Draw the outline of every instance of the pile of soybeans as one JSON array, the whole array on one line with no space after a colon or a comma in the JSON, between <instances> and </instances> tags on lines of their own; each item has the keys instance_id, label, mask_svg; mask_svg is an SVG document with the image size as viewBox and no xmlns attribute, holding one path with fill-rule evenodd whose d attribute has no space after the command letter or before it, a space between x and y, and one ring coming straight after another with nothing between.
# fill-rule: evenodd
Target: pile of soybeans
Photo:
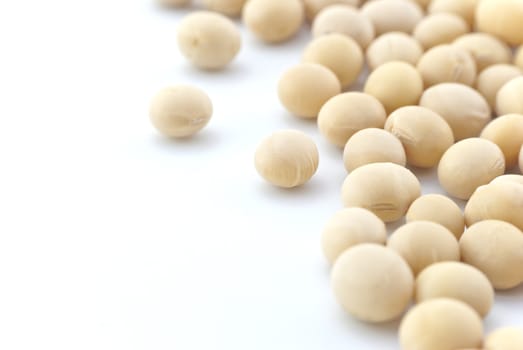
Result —
<instances>
[{"instance_id":1,"label":"pile of soybeans","mask_svg":"<svg viewBox=\"0 0 523 350\"><path fill-rule=\"evenodd\" d=\"M343 149L342 162L348 173L340 191L344 209L334 214L321 233L321 247L331 267L331 280L334 296L347 313L363 322L380 323L400 318L399 341L403 350L523 350L523 330L505 325L490 334L484 335L483 320L494 305L495 291L511 289L523 284L523 176L515 173L523 173L523 0L203 0L197 5L188 0L160 0L163 7L192 6L196 8L177 25L177 40L180 52L194 66L205 71L217 71L232 63L241 48L242 39L237 25L230 17L240 17L243 24L259 40L273 46L291 40L303 26L310 25L313 40L303 50L301 62L290 68L280 77L277 93L283 107L296 117L316 119L319 132L332 144ZM262 140L254 155L254 164L261 177L274 186L289 188L303 185L313 177L318 167L320 154L312 138L301 131L280 129ZM185 85L164 88L152 100L150 114L151 122L161 134L171 138L189 137L205 127L213 114L212 101L201 88ZM441 186L448 196L437 194L421 195L421 185L415 170L434 168ZM407 222L388 235L386 224L399 220ZM355 82L366 77L362 91L355 91ZM455 202L466 201L464 210Z\"/></svg>"}]
</instances>

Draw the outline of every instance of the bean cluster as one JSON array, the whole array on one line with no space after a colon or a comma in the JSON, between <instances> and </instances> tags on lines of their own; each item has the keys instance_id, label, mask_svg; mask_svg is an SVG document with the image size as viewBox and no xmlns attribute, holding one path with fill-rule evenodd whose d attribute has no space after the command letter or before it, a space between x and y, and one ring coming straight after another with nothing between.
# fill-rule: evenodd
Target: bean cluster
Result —
<instances>
[{"instance_id":1,"label":"bean cluster","mask_svg":"<svg viewBox=\"0 0 523 350\"><path fill-rule=\"evenodd\" d=\"M312 41L304 48L301 62L285 71L278 82L277 93L283 107L298 118L316 119L319 131L329 142L343 150L343 163L348 173L341 189L343 208L329 219L321 235L321 247L332 269L331 280L335 298L348 313L361 321L376 323L403 317L399 330L399 340L403 350L455 350L460 349L523 350L523 330L515 328L502 328L484 337L483 321L493 306L495 290L507 290L523 284L523 176L514 174L523 171L523 0L202 0L199 10L187 15L178 25L177 42L183 56L201 70L220 70L232 62L241 48L241 36L237 26L229 17L240 16L244 25L257 39L270 45L291 40L306 23L310 22ZM317 171L320 155L312 138L297 130L279 130L262 140L254 156L255 167L263 179L276 186L290 188L304 185ZM211 101L203 90L190 86L172 86L160 91L151 102L150 119L158 131L168 137L189 137L203 128L210 120L213 110ZM435 168L441 187L449 195L433 194L422 195L420 182L415 174L420 168ZM166 7L190 6L191 0L159 0ZM386 222L407 221L388 237ZM455 200L465 200L464 212Z\"/></svg>"}]
</instances>

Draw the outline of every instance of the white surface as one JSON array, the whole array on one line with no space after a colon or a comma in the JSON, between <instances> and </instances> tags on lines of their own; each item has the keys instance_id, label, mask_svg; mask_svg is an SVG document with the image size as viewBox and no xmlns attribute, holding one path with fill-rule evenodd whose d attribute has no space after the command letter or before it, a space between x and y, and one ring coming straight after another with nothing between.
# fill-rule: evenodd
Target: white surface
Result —
<instances>
[{"instance_id":1,"label":"white surface","mask_svg":"<svg viewBox=\"0 0 523 350\"><path fill-rule=\"evenodd\" d=\"M339 191L345 175L340 152L320 138L313 122L301 121L287 114L277 100L275 86L282 71L298 61L308 33L287 45L266 47L244 34L244 47L236 62L223 73L202 73L191 68L178 54L175 42L175 27L183 12L161 12L148 1L88 1L50 0L0 3L0 96L0 349L30 349L156 349L243 349L396 349L396 324L369 326L350 319L336 304L330 290L327 266L319 250L319 234L326 219L341 206ZM273 188L259 179L252 165L253 153L260 139L279 128L296 128L313 135L321 151L320 169L312 181L301 189L286 191ZM147 118L148 99L160 86L187 82L203 87L214 100L215 114L208 128L192 140L169 142L156 135ZM523 325L523 288L498 294L496 306L486 322L487 329L503 325ZM430 180L424 192L439 191L431 174L424 174L421 180Z\"/></svg>"}]
</instances>

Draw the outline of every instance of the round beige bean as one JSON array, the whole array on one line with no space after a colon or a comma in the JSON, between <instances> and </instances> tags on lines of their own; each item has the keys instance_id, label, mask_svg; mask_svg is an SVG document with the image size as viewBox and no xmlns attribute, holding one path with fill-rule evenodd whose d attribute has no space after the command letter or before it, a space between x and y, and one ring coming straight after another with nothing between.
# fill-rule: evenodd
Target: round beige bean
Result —
<instances>
[{"instance_id":1,"label":"round beige bean","mask_svg":"<svg viewBox=\"0 0 523 350\"><path fill-rule=\"evenodd\" d=\"M523 232L513 225L507 222L496 220L486 220L474 224L467 229L460 240L460 246L463 262L476 267L484 273L490 280L494 288L503 290L512 288L517 286L523 282Z\"/></svg>"},{"instance_id":2,"label":"round beige bean","mask_svg":"<svg viewBox=\"0 0 523 350\"><path fill-rule=\"evenodd\" d=\"M333 264L337 260L338 256L351 247L359 244L366 243L385 244L387 236L386 227L382 220L378 218L374 213L362 208L344 208L333 215L328 221L322 232L321 239L321 244L323 252L329 263Z\"/></svg>"},{"instance_id":3,"label":"round beige bean","mask_svg":"<svg viewBox=\"0 0 523 350\"><path fill-rule=\"evenodd\" d=\"M181 52L192 64L199 68L213 70L222 68L229 64L237 55L241 46L241 38L239 30L236 26L229 18L217 13L205 11L196 11L183 18L178 27L177 36L178 45Z\"/></svg>"},{"instance_id":4,"label":"round beige bean","mask_svg":"<svg viewBox=\"0 0 523 350\"><path fill-rule=\"evenodd\" d=\"M423 168L430 168L436 166L446 150L454 144L454 139L452 130L446 121L439 115L428 108L417 106L406 106L398 109L391 113L385 124L385 129L397 137L403 145L407 156L407 161L410 165Z\"/></svg>"},{"instance_id":5,"label":"round beige bean","mask_svg":"<svg viewBox=\"0 0 523 350\"><path fill-rule=\"evenodd\" d=\"M453 42L453 46L458 47L467 51L471 54L475 61L477 70L479 72L488 67L495 64L507 64L512 62L512 55L511 48L506 44L492 35L484 33L470 33L460 37Z\"/></svg>"},{"instance_id":6,"label":"round beige bean","mask_svg":"<svg viewBox=\"0 0 523 350\"><path fill-rule=\"evenodd\" d=\"M358 92L348 92L336 96L327 101L320 110L318 117L318 125L320 133L328 140L332 143L343 148L351 136L358 131L367 128L383 128L385 123L386 115L383 105L374 97L370 95Z\"/></svg>"},{"instance_id":7,"label":"round beige bean","mask_svg":"<svg viewBox=\"0 0 523 350\"><path fill-rule=\"evenodd\" d=\"M523 0L506 0L502 1L494 0L483 0L478 2L476 13L476 24L479 31L491 34L511 45L519 45L523 44Z\"/></svg>"},{"instance_id":8,"label":"round beige bean","mask_svg":"<svg viewBox=\"0 0 523 350\"><path fill-rule=\"evenodd\" d=\"M385 63L377 68L369 76L364 87L364 92L376 97L384 106L386 110L389 114L398 108L409 105L416 105L418 102L423 92L423 81L418 71L411 65L404 62L393 61Z\"/></svg>"},{"instance_id":9,"label":"round beige bean","mask_svg":"<svg viewBox=\"0 0 523 350\"><path fill-rule=\"evenodd\" d=\"M360 5L360 0L302 0L304 4L307 18L312 21L314 20L321 11L326 8L335 5L347 5L352 7L356 7Z\"/></svg>"},{"instance_id":10,"label":"round beige bean","mask_svg":"<svg viewBox=\"0 0 523 350\"><path fill-rule=\"evenodd\" d=\"M367 63L372 70L385 63L393 61L401 61L416 65L423 54L423 49L417 40L402 32L390 32L382 35L373 41L368 48L366 53Z\"/></svg>"},{"instance_id":11,"label":"round beige bean","mask_svg":"<svg viewBox=\"0 0 523 350\"><path fill-rule=\"evenodd\" d=\"M505 175L504 175L496 177L492 182L491 180L491 184L493 183L508 182L512 182L517 183L523 185L523 175L509 174Z\"/></svg>"},{"instance_id":12,"label":"round beige bean","mask_svg":"<svg viewBox=\"0 0 523 350\"><path fill-rule=\"evenodd\" d=\"M510 169L517 165L520 150L523 145L523 114L508 114L497 118L490 122L481 133L481 138L483 138L491 141L498 145L502 151L505 157L506 168Z\"/></svg>"},{"instance_id":13,"label":"round beige bean","mask_svg":"<svg viewBox=\"0 0 523 350\"><path fill-rule=\"evenodd\" d=\"M488 140L479 138L470 138L461 141L455 144L447 150L441 159L438 168L438 178L441 185L450 195L460 199L468 200L478 187L489 183L495 178L503 174L505 170L505 162L503 153L499 147L494 143Z\"/></svg>"},{"instance_id":14,"label":"round beige bean","mask_svg":"<svg viewBox=\"0 0 523 350\"><path fill-rule=\"evenodd\" d=\"M492 110L495 110L496 106L496 100L497 94L503 85L515 78L523 75L523 71L516 66L505 64L495 64L485 69L480 73L476 82L476 90L484 96Z\"/></svg>"},{"instance_id":15,"label":"round beige bean","mask_svg":"<svg viewBox=\"0 0 523 350\"><path fill-rule=\"evenodd\" d=\"M360 167L351 172L344 181L342 189L342 194L343 202L345 207L362 207L371 211L386 222L392 222L397 220L404 216L413 201L417 199L421 194L421 187L419 182L415 175L409 170L399 165L391 163L372 163Z\"/></svg>"},{"instance_id":16,"label":"round beige bean","mask_svg":"<svg viewBox=\"0 0 523 350\"><path fill-rule=\"evenodd\" d=\"M303 63L295 66L286 71L280 79L278 86L278 92L279 98L284 107L290 112L295 115L304 118L316 118L323 104L331 98L341 92L341 87L338 79L333 72L320 64L310 63Z\"/></svg>"},{"instance_id":17,"label":"round beige bean","mask_svg":"<svg viewBox=\"0 0 523 350\"><path fill-rule=\"evenodd\" d=\"M454 83L442 83L434 86L426 90L423 94L420 101L420 106L428 108L437 113L445 119L453 131L455 140L458 141L467 138L479 136L482 130L488 123L491 119L491 111L489 106L483 96L473 89L462 84Z\"/></svg>"},{"instance_id":18,"label":"round beige bean","mask_svg":"<svg viewBox=\"0 0 523 350\"><path fill-rule=\"evenodd\" d=\"M243 9L242 15L244 24L257 38L267 43L277 43L285 41L296 35L300 29L304 21L304 9L301 0L288 0L284 1L278 0L248 0Z\"/></svg>"},{"instance_id":19,"label":"round beige bean","mask_svg":"<svg viewBox=\"0 0 523 350\"><path fill-rule=\"evenodd\" d=\"M329 68L337 77L340 82L342 87L347 87L357 80L363 68L364 59L362 50L356 41L342 34L333 33L321 36L311 41L305 49L303 57L303 62L317 63Z\"/></svg>"},{"instance_id":20,"label":"round beige bean","mask_svg":"<svg viewBox=\"0 0 523 350\"><path fill-rule=\"evenodd\" d=\"M334 264L331 277L332 287L337 300L347 312L358 319L368 322L384 322L398 318L408 305L412 297L414 285L414 278L406 262L396 253L392 250L377 244L361 244L348 249L340 255Z\"/></svg>"},{"instance_id":21,"label":"round beige bean","mask_svg":"<svg viewBox=\"0 0 523 350\"><path fill-rule=\"evenodd\" d=\"M399 139L392 134L382 129L374 128L367 128L357 132L350 138L346 144L343 155L344 163L346 170L350 172L359 167L367 164L388 162L397 164L402 166L406 166L406 156L405 151Z\"/></svg>"},{"instance_id":22,"label":"round beige bean","mask_svg":"<svg viewBox=\"0 0 523 350\"><path fill-rule=\"evenodd\" d=\"M468 202L465 208L465 220L468 227L480 221L494 219L508 222L516 226L523 231L523 215L520 214L523 212L523 186L517 183L508 181L498 181L478 188L474 193Z\"/></svg>"},{"instance_id":23,"label":"round beige bean","mask_svg":"<svg viewBox=\"0 0 523 350\"><path fill-rule=\"evenodd\" d=\"M480 316L484 317L488 314L492 307L494 302L494 290L489 280L485 274L473 266L459 262L448 261L433 264L422 271L417 277L415 287L415 296L417 304L434 298L449 298L459 300L467 304L476 310Z\"/></svg>"},{"instance_id":24,"label":"round beige bean","mask_svg":"<svg viewBox=\"0 0 523 350\"><path fill-rule=\"evenodd\" d=\"M447 228L459 240L465 229L465 221L463 213L457 204L449 198L445 196L437 194L429 194L420 197L413 202L406 214L406 222L409 223L416 221L428 221L437 223Z\"/></svg>"},{"instance_id":25,"label":"round beige bean","mask_svg":"<svg viewBox=\"0 0 523 350\"><path fill-rule=\"evenodd\" d=\"M495 330L487 336L485 340L484 347L487 350L518 350L523 349L523 328L516 328L508 327Z\"/></svg>"},{"instance_id":26,"label":"round beige bean","mask_svg":"<svg viewBox=\"0 0 523 350\"><path fill-rule=\"evenodd\" d=\"M198 132L208 124L213 112L212 102L205 92L198 88L185 85L163 88L152 100L150 107L150 119L154 127L162 134L168 137L177 138L181 138L190 136Z\"/></svg>"},{"instance_id":27,"label":"round beige bean","mask_svg":"<svg viewBox=\"0 0 523 350\"><path fill-rule=\"evenodd\" d=\"M443 44L449 44L457 38L469 32L469 28L465 20L457 15L449 13L435 13L426 17L418 23L413 33L414 38L420 43L425 50L429 49L435 46Z\"/></svg>"},{"instance_id":28,"label":"round beige bean","mask_svg":"<svg viewBox=\"0 0 523 350\"><path fill-rule=\"evenodd\" d=\"M520 76L515 78L504 84L498 92L496 99L496 111L498 115L502 115L514 113L523 114L523 77Z\"/></svg>"},{"instance_id":29,"label":"round beige bean","mask_svg":"<svg viewBox=\"0 0 523 350\"><path fill-rule=\"evenodd\" d=\"M439 83L452 82L473 86L475 82L477 73L476 65L472 56L469 52L464 49L451 45L446 44L436 46L425 52L418 62L417 67L423 79L424 84L426 88L430 87Z\"/></svg>"},{"instance_id":30,"label":"round beige bean","mask_svg":"<svg viewBox=\"0 0 523 350\"><path fill-rule=\"evenodd\" d=\"M425 301L417 305L408 312L401 322L399 332L400 343L403 350L451 350L471 348L478 348L482 346L483 330L482 321L476 311L467 304L457 300L445 298L438 298Z\"/></svg>"},{"instance_id":31,"label":"round beige bean","mask_svg":"<svg viewBox=\"0 0 523 350\"><path fill-rule=\"evenodd\" d=\"M357 9L350 6L340 5L332 5L325 8L316 16L312 25L312 33L314 37L318 37L322 35L333 33L339 33L352 38L359 44L362 49L365 49L375 37L374 27L371 21L366 17Z\"/></svg>"},{"instance_id":32,"label":"round beige bean","mask_svg":"<svg viewBox=\"0 0 523 350\"><path fill-rule=\"evenodd\" d=\"M475 13L476 7L479 0L458 0L460 1L452 0L432 0L428 8L429 14L438 13L452 13L457 15L461 17L466 21L470 28L474 27Z\"/></svg>"},{"instance_id":33,"label":"round beige bean","mask_svg":"<svg viewBox=\"0 0 523 350\"><path fill-rule=\"evenodd\" d=\"M239 16L241 13L246 0L203 0L203 5L208 9L212 11L216 11L229 16Z\"/></svg>"},{"instance_id":34,"label":"round beige bean","mask_svg":"<svg viewBox=\"0 0 523 350\"><path fill-rule=\"evenodd\" d=\"M397 229L388 239L387 246L394 250L406 260L415 276L428 266L434 263L444 261L460 261L460 251L458 241L452 233L442 225L428 221L415 221L406 224Z\"/></svg>"},{"instance_id":35,"label":"round beige bean","mask_svg":"<svg viewBox=\"0 0 523 350\"><path fill-rule=\"evenodd\" d=\"M291 130L282 130L276 132L264 139L258 147L255 154L255 167L260 175L270 183L283 188L293 188L304 184L313 176L317 169L319 161L319 154L316 146L313 140L307 135L299 131Z\"/></svg>"},{"instance_id":36,"label":"round beige bean","mask_svg":"<svg viewBox=\"0 0 523 350\"><path fill-rule=\"evenodd\" d=\"M388 32L397 31L408 33L412 33L412 32L417 24L423 17L423 12L420 6L414 2L406 0L376 0L372 1L367 1L361 9L362 13L370 19L374 26L377 36Z\"/></svg>"}]
</instances>

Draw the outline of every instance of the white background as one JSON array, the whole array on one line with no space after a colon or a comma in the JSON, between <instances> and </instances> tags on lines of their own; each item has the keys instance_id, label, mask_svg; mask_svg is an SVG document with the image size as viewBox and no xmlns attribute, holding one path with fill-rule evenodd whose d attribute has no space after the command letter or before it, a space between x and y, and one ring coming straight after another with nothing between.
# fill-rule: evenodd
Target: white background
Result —
<instances>
[{"instance_id":1,"label":"white background","mask_svg":"<svg viewBox=\"0 0 523 350\"><path fill-rule=\"evenodd\" d=\"M305 28L298 39L281 46L264 46L243 31L244 47L234 64L221 73L204 73L191 68L177 53L175 27L185 11L161 11L149 1L87 1L53 0L45 1L1 1L0 6L0 349L100 349L221 349L228 350L251 349L397 349L396 323L375 326L362 324L345 315L331 294L327 265L320 252L319 235L326 220L341 207L339 190L346 174L341 161L341 152L319 137L315 123L294 118L284 111L277 100L276 85L281 72L298 61L309 34ZM311 134L317 142L322 156L318 173L308 185L296 190L278 190L261 181L253 168L253 153L261 138L281 128L296 128ZM158 136L149 124L147 113L150 97L162 86L187 82L204 88L213 99L215 113L209 126L194 139L183 141L167 141ZM509 292L498 293L495 308L485 322L488 330L501 325L523 325L523 287ZM440 192L431 172L420 174L425 193Z\"/></svg>"}]
</instances>

